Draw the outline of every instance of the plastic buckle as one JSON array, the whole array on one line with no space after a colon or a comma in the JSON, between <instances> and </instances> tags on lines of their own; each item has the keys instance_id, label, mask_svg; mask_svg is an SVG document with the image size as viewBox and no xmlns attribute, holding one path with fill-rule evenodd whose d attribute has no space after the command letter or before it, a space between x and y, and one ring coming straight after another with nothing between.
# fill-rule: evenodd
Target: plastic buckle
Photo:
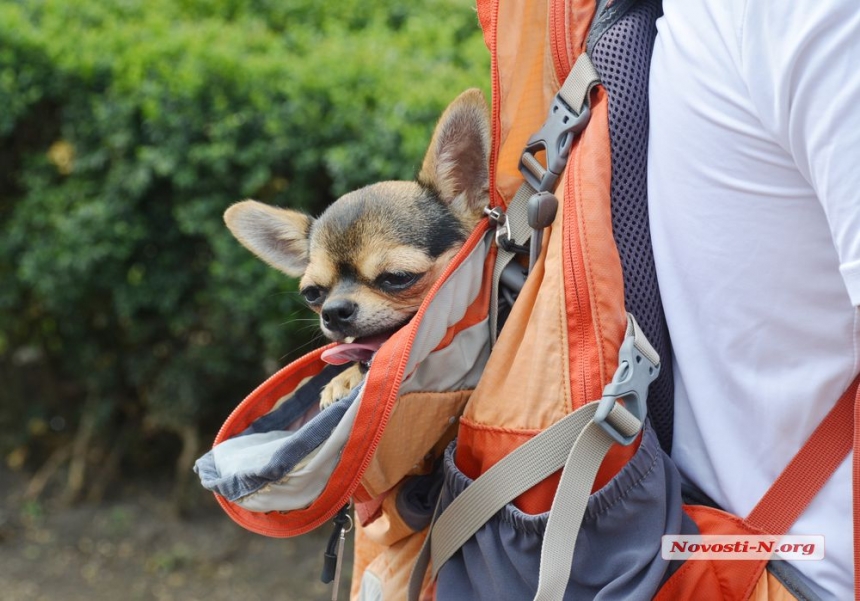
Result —
<instances>
[{"instance_id":1,"label":"plastic buckle","mask_svg":"<svg viewBox=\"0 0 860 601\"><path fill-rule=\"evenodd\" d=\"M625 446L631 444L638 436L638 431L632 435L626 435L619 431L607 418L617 402L621 401L624 408L640 421L640 431L646 417L648 387L659 375L661 365L655 364L636 348L634 335L629 333L620 347L618 367L611 382L604 388L603 395L593 418L616 442Z\"/></svg>"},{"instance_id":2,"label":"plastic buckle","mask_svg":"<svg viewBox=\"0 0 860 601\"><path fill-rule=\"evenodd\" d=\"M519 169L526 181L537 191L551 191L566 165L571 147L575 138L586 126L590 118L590 110L587 104L583 106L582 112L578 114L557 94L554 99L547 118L541 129L528 140L519 164ZM544 170L535 157L540 150L545 150L546 166Z\"/></svg>"}]
</instances>

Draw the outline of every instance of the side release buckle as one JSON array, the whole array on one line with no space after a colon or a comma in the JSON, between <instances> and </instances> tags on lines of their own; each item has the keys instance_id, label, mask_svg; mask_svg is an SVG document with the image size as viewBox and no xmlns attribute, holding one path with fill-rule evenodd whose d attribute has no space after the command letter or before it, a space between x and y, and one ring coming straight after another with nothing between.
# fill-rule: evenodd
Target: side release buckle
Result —
<instances>
[{"instance_id":1,"label":"side release buckle","mask_svg":"<svg viewBox=\"0 0 860 601\"><path fill-rule=\"evenodd\" d=\"M579 115L557 93L549 110L548 117L539 131L529 138L520 160L519 169L526 181L537 191L552 191L557 180L564 169L575 137L585 128L590 118L590 110L588 104L584 104ZM545 151L545 166L535 157L539 151Z\"/></svg>"},{"instance_id":2,"label":"side release buckle","mask_svg":"<svg viewBox=\"0 0 860 601\"><path fill-rule=\"evenodd\" d=\"M631 444L637 437L646 419L648 387L658 377L660 370L660 361L659 356L647 340L632 315L628 314L628 325L625 338L619 350L618 367L611 382L604 388L603 395L593 418L616 442L625 446ZM638 420L638 428L622 427L609 417L619 400L626 411L620 413Z\"/></svg>"}]
</instances>

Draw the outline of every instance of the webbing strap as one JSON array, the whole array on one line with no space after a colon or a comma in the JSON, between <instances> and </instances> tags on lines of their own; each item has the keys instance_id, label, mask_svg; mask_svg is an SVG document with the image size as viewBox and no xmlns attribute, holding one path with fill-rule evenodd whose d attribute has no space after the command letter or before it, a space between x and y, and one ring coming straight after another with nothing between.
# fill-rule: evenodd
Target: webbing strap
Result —
<instances>
[{"instance_id":1,"label":"webbing strap","mask_svg":"<svg viewBox=\"0 0 860 601\"><path fill-rule=\"evenodd\" d=\"M860 387L858 387L855 398L853 421L854 425L853 440L853 504L853 530L854 552L854 592L855 601L860 601Z\"/></svg>"},{"instance_id":2,"label":"webbing strap","mask_svg":"<svg viewBox=\"0 0 860 601\"><path fill-rule=\"evenodd\" d=\"M566 461L548 519L542 542L538 589L533 601L562 601L569 582L576 540L598 470L609 449L616 442L604 429L594 422L589 422L574 444ZM628 412L624 411L617 416L624 424L614 426L631 437L641 430L642 423Z\"/></svg>"},{"instance_id":3,"label":"webbing strap","mask_svg":"<svg viewBox=\"0 0 860 601\"><path fill-rule=\"evenodd\" d=\"M430 524L427 530L427 534L410 573L410 577L407 586L407 601L418 601L420 596L422 584L430 563L431 555L430 551L431 535L438 517L442 498L444 491L440 490Z\"/></svg>"},{"instance_id":4,"label":"webbing strap","mask_svg":"<svg viewBox=\"0 0 860 601\"><path fill-rule=\"evenodd\" d=\"M860 601L860 373L850 385L744 521L768 534L785 534L810 504L846 457L853 449L852 474L852 491L854 582L854 600Z\"/></svg>"},{"instance_id":5,"label":"webbing strap","mask_svg":"<svg viewBox=\"0 0 860 601\"><path fill-rule=\"evenodd\" d=\"M449 504L442 515L438 515L439 502L428 534L420 551L410 576L407 601L417 601L424 576L432 558L432 578L435 579L440 569L493 515L518 496L565 465L574 444L585 427L591 423L600 401L594 401L569 414L510 453L479 477Z\"/></svg>"},{"instance_id":6,"label":"webbing strap","mask_svg":"<svg viewBox=\"0 0 860 601\"><path fill-rule=\"evenodd\" d=\"M507 207L506 218L510 238L520 244L524 244L530 240L531 232L527 218L527 208L528 200L535 191L528 183L523 183ZM502 273L517 253L499 246L492 276L492 288L490 300L489 315L490 337L491 344L495 344L498 334L499 288Z\"/></svg>"},{"instance_id":7,"label":"webbing strap","mask_svg":"<svg viewBox=\"0 0 860 601\"><path fill-rule=\"evenodd\" d=\"M854 420L856 406L860 400L858 393L860 381L859 375L840 398L746 519L749 524L769 534L784 534L793 525L852 449L856 435Z\"/></svg>"},{"instance_id":8,"label":"webbing strap","mask_svg":"<svg viewBox=\"0 0 860 601\"><path fill-rule=\"evenodd\" d=\"M632 315L628 315L628 325L625 334L625 338L632 338L633 344L636 349L652 364L656 366L660 364L660 355L645 335L641 327Z\"/></svg>"},{"instance_id":9,"label":"webbing strap","mask_svg":"<svg viewBox=\"0 0 860 601\"><path fill-rule=\"evenodd\" d=\"M619 350L619 367L611 382L605 387L602 399L588 404L569 414L510 453L479 477L458 496L437 519L439 504L410 578L407 599L417 601L426 571L432 557L434 579L444 563L496 513L518 496L558 470L563 469L550 512L542 545L537 600L561 600L568 583L577 536L598 469L610 447L620 438L633 440L642 429L648 386L659 370L659 357L642 332L632 315L628 315L628 325L624 341ZM629 402L635 408L632 412L624 405Z\"/></svg>"},{"instance_id":10,"label":"webbing strap","mask_svg":"<svg viewBox=\"0 0 860 601\"><path fill-rule=\"evenodd\" d=\"M601 82L595 67L587 54L583 52L574 64L557 95L578 117L588 109L591 90ZM531 228L528 222L527 211L529 199L540 190L525 180L507 207L504 227L506 228L509 239L522 246L531 239ZM504 270L517 254L500 246L493 272L492 291L489 313L490 323L490 341L494 344L497 338L499 283ZM542 180L546 170L530 152L524 152L523 163L533 182ZM552 110L546 124L533 138L538 138L543 143L550 142L547 146L548 153L555 152L557 140L546 140L541 134L556 134L562 130L549 125L554 121ZM561 124L562 129L567 125ZM534 140L530 139L529 144Z\"/></svg>"},{"instance_id":11,"label":"webbing strap","mask_svg":"<svg viewBox=\"0 0 860 601\"><path fill-rule=\"evenodd\" d=\"M430 546L434 579L443 564L496 513L518 496L566 465L573 465L570 469L565 469L569 489L561 494L574 491L587 501L598 468L614 440L592 420L599 403L595 401L566 416L513 451L477 479L456 498L440 516L433 528ZM615 425L631 434L635 433L642 424L618 403L613 409L610 417ZM566 522L559 533L573 542L580 522ZM570 507L563 502L561 521L568 519ZM558 553L557 545L550 543L549 553L554 556ZM573 511L579 503L573 502Z\"/></svg>"},{"instance_id":12,"label":"webbing strap","mask_svg":"<svg viewBox=\"0 0 860 601\"><path fill-rule=\"evenodd\" d=\"M574 64L558 94L573 109L579 114L588 103L591 90L600 82L600 77L590 58L587 53L582 53Z\"/></svg>"}]
</instances>

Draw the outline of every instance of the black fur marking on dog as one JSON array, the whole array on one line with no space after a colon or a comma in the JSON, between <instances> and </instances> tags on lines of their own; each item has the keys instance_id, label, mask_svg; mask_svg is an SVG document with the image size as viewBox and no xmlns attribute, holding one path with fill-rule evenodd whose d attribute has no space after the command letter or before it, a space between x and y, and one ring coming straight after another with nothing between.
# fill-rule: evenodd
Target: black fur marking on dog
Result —
<instances>
[{"instance_id":1,"label":"black fur marking on dog","mask_svg":"<svg viewBox=\"0 0 860 601\"><path fill-rule=\"evenodd\" d=\"M330 206L313 224L313 235L318 235L321 245L336 266L352 265L358 253L384 240L395 241L401 244L419 248L435 259L455 245L463 242L467 234L459 221L435 191L428 187L416 185L416 196L403 196L401 202L392 202L390 196L375 193L375 186L368 186L347 195L341 201Z\"/></svg>"},{"instance_id":2,"label":"black fur marking on dog","mask_svg":"<svg viewBox=\"0 0 860 601\"><path fill-rule=\"evenodd\" d=\"M430 186L422 185L426 193L425 209L428 222L426 226L429 230L423 240L425 244L424 249L431 257L436 258L454 246L464 242L467 236L462 225L452 212L448 206L441 198L437 190Z\"/></svg>"}]
</instances>

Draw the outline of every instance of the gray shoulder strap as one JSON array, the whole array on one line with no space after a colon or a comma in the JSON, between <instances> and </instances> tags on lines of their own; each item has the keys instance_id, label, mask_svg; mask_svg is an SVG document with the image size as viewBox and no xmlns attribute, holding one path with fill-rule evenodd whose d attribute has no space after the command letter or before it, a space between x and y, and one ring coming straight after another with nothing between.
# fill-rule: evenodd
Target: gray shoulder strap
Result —
<instances>
[{"instance_id":1,"label":"gray shoulder strap","mask_svg":"<svg viewBox=\"0 0 860 601\"><path fill-rule=\"evenodd\" d=\"M598 0L596 11L587 39L586 46L586 50L590 55L593 51L595 46L603 34L607 31L631 9L636 4L638 0Z\"/></svg>"}]
</instances>

